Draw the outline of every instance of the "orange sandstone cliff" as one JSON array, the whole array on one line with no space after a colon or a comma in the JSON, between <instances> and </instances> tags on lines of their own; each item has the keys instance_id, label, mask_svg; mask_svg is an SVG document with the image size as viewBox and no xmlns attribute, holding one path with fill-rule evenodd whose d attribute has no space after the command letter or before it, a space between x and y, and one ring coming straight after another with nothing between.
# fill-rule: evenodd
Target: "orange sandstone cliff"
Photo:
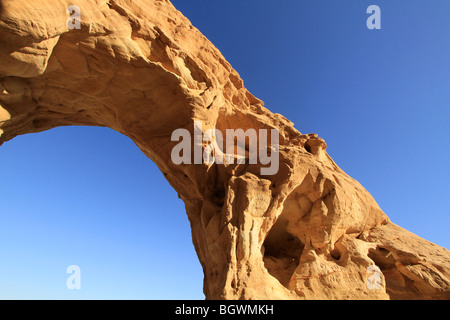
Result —
<instances>
[{"instance_id":1,"label":"orange sandstone cliff","mask_svg":"<svg viewBox=\"0 0 450 320\"><path fill-rule=\"evenodd\" d=\"M79 28L68 26L70 0L0 0L0 144L19 135L47 130L59 126L76 125L107 126L131 138L148 157L155 162L184 202L191 226L193 242L204 271L204 292L207 299L450 299L450 252L417 236L392 223L367 191L338 167L326 152L326 143L315 134L300 134L289 120L266 109L261 101L246 90L240 77L218 50L167 0L76 0L80 11ZM279 133L279 167L275 175L262 175L262 163L229 163L175 164L170 157L176 143L171 137L173 132L181 127L193 133L195 121L201 121L203 130L216 129L224 133L228 129L277 129Z\"/></svg>"}]
</instances>

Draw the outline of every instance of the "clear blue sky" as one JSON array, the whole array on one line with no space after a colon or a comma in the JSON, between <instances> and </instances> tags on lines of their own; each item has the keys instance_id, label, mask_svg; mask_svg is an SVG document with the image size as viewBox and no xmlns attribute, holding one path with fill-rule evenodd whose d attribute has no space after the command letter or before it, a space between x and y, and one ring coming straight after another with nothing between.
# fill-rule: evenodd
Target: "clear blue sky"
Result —
<instances>
[{"instance_id":1,"label":"clear blue sky","mask_svg":"<svg viewBox=\"0 0 450 320\"><path fill-rule=\"evenodd\" d=\"M340 167L364 186L374 197L393 222L437 244L449 248L450 139L450 1L360 0L257 1L253 0L173 0L174 4L215 44L243 78L248 89L265 102L268 108L289 118L302 133L317 133L327 141L329 153ZM189 223L182 203L153 163L142 154L130 139L106 128L66 127L16 138L0 147L0 299L203 299L202 285L203 275L191 241ZM67 290L65 270L70 264L81 267L81 290ZM380 5L382 30L368 30L366 8L372 4Z\"/></svg>"}]
</instances>

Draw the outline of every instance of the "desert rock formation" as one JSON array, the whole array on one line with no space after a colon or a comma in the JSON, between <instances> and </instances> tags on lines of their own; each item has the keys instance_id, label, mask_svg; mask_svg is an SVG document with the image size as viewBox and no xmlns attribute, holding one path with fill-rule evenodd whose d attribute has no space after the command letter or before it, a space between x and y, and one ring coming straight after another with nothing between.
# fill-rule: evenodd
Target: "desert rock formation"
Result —
<instances>
[{"instance_id":1,"label":"desert rock formation","mask_svg":"<svg viewBox=\"0 0 450 320\"><path fill-rule=\"evenodd\" d=\"M167 0L76 0L0 0L0 144L19 135L47 130L59 126L76 125L107 126L130 137L148 157L154 161L184 202L191 225L193 242L204 271L204 291L207 299L450 299L450 252L414 235L390 222L369 193L356 181L343 172L327 154L325 142L315 134L301 134L287 119L266 109L261 101L246 90L240 77L218 50ZM195 121L202 121L202 131L213 128L224 132L228 129L277 129L279 133L279 169L276 175L261 175L262 164L173 164L170 153L177 143L170 138L175 129L184 128L193 133ZM80 7L80 28L68 29L68 8L72 3ZM381 274L373 268L374 264L380 268Z\"/></svg>"}]
</instances>

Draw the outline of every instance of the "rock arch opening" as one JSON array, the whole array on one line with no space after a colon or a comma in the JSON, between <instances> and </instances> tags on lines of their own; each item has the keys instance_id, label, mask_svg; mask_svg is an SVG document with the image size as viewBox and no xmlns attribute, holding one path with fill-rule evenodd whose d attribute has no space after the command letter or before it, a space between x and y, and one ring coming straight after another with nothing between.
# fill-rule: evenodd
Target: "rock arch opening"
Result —
<instances>
[{"instance_id":1,"label":"rock arch opening","mask_svg":"<svg viewBox=\"0 0 450 320\"><path fill-rule=\"evenodd\" d=\"M101 299L157 299L161 298L202 299L202 271L192 243L192 237L182 201L176 198L176 194L156 166L125 136L106 128L73 126L57 128L37 134L21 136L3 145L0 149L1 184L0 191L2 225L0 235L1 243L3 279L7 278L10 284L2 282L1 297L16 298L27 296L40 298L34 288L44 284L47 290L42 290L40 297L46 299L96 298ZM66 267L73 264L78 265L81 270L82 291L64 290ZM184 278L172 277L179 271L179 260L184 261L183 270ZM33 270L25 275L23 270L32 266ZM169 237L174 241L161 241ZM13 283L17 289L10 288Z\"/></svg>"}]
</instances>

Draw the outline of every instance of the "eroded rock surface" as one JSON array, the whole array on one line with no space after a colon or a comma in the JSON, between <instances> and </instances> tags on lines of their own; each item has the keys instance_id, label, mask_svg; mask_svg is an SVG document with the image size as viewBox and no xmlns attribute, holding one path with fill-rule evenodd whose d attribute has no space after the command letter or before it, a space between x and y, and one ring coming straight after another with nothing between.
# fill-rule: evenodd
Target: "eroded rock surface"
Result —
<instances>
[{"instance_id":1,"label":"eroded rock surface","mask_svg":"<svg viewBox=\"0 0 450 320\"><path fill-rule=\"evenodd\" d=\"M185 203L192 230L193 242L204 271L204 293L209 299L449 299L450 256L449 251L418 237L391 223L368 192L339 168L327 154L325 142L315 134L303 135L285 118L266 109L262 102L246 90L240 77L215 47L167 0L132 1L128 0L70 0L1 0L0 5L0 144L18 135L46 130L59 126L72 125L107 126L130 137L150 159L154 161ZM175 129L184 128L193 133L195 121L202 121L202 131L214 128L224 133L228 129L277 129L279 133L279 169L275 175L261 175L262 164L174 164L170 153L177 143L170 138ZM74 3L80 8L80 29L69 29L67 8ZM374 264L380 268L379 281L375 281Z\"/></svg>"}]
</instances>

